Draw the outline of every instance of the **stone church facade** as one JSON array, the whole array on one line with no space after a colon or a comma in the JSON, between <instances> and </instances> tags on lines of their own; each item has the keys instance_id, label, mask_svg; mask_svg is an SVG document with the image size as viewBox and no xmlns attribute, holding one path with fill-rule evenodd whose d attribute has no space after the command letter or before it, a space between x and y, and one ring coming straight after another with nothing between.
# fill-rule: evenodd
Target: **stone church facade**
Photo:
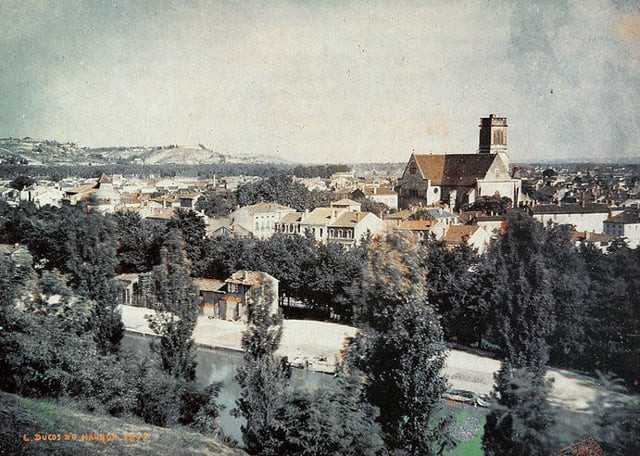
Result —
<instances>
[{"instance_id":1,"label":"stone church facade","mask_svg":"<svg viewBox=\"0 0 640 456\"><path fill-rule=\"evenodd\" d=\"M402 209L411 206L431 206L444 203L453 208L458 208L467 203L471 204L480 196L497 196L510 198L514 206L518 205L521 192L521 181L511 175L507 147L507 120L503 117L497 117L492 114L488 118L481 118L478 153L473 154L412 154L397 185L396 190L399 196L399 204Z\"/></svg>"}]
</instances>

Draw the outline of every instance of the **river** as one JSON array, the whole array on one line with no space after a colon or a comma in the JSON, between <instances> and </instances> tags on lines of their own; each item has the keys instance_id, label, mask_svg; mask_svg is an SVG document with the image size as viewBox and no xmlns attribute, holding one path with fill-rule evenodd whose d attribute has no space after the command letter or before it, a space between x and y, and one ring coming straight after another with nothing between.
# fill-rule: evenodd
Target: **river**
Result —
<instances>
[{"instance_id":1,"label":"river","mask_svg":"<svg viewBox=\"0 0 640 456\"><path fill-rule=\"evenodd\" d=\"M222 429L228 435L242 443L240 427L244 421L238 418L233 417L230 413L240 392L240 388L234 380L235 371L242 361L241 353L225 350L208 349L199 347L197 351L197 360L196 381L203 386L216 382L223 383L217 402L224 407L220 415ZM300 369L292 368L291 388L312 390L324 386L331 386L335 384L331 375ZM122 341L122 347L140 353L149 353L150 336L145 337L136 334L126 333Z\"/></svg>"}]
</instances>

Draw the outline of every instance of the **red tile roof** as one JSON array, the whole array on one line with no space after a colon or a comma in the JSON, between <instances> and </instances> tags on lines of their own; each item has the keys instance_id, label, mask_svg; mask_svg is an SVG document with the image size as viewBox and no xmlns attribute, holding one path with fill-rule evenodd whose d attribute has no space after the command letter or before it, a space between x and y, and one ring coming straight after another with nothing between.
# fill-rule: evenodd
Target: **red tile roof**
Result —
<instances>
[{"instance_id":1,"label":"red tile roof","mask_svg":"<svg viewBox=\"0 0 640 456\"><path fill-rule=\"evenodd\" d=\"M441 185L451 186L459 185L466 186L475 184L478 179L484 178L487 174L496 157L496 154L418 154L414 154L415 161L424 178L429 179L433 185Z\"/></svg>"}]
</instances>

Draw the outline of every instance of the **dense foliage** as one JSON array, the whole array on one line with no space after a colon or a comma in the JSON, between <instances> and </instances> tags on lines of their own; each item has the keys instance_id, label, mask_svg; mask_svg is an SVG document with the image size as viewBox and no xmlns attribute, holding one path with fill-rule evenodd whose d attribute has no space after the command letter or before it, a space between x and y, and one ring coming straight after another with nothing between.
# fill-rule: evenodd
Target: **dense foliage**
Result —
<instances>
[{"instance_id":1,"label":"dense foliage","mask_svg":"<svg viewBox=\"0 0 640 456\"><path fill-rule=\"evenodd\" d=\"M120 163L97 165L56 165L50 166L11 164L0 164L0 177L7 178L14 178L20 175L35 177L49 177L57 180L67 177L75 177L88 178L100 176L103 172L108 175L119 174L145 177L152 176L166 176L170 177L179 176L199 176L205 178L212 178L216 176L239 176L244 175L266 177L279 175L290 170L291 165L277 164L268 165L260 164L226 163L214 164L185 165L175 164L156 164L150 165L136 164L130 163Z\"/></svg>"},{"instance_id":2,"label":"dense foliage","mask_svg":"<svg viewBox=\"0 0 640 456\"><path fill-rule=\"evenodd\" d=\"M435 418L447 382L441 373L447 340L497 350L506 360L496 378L494 399L485 430L486 454L546 454L558 446L548 434L554 419L546 400L549 387L543 377L548 365L587 371L613 371L631 388L640 378L640 251L615 242L606 253L588 245L575 248L568 226L543 226L524 215L514 215L483 257L464 244L453 248L433 239L421 244L412 239L365 240L361 246L346 250L335 244L317 246L310 237L277 234L268 240L226 237L205 238L202 220L192 212L180 212L166 226L154 225L130 212L104 216L86 211L84 206L36 209L31 203L12 208L0 203L0 243L25 245L29 251L0 257L0 388L27 396L71 397L115 415L136 414L149 422L165 425L185 424L207 433L218 433L217 385L205 389L194 386L195 362L191 336L198 308L191 277L225 278L238 269L265 271L278 279L282 306L294 301L353 322L361 329L347 352L348 366L337 380L339 388L302 395L288 388L288 365L274 354L279 338L279 317L257 313L245 339L248 360L239 378L246 396L238 405L238 414L248 417L244 443L251 453L375 454L383 448L427 455L452 445L444 423ZM161 336L154 355L132 366L118 345L122 331L114 275L121 272L146 273L153 281L159 318L152 324ZM612 454L625 454L614 438L632 445L638 407L632 403L619 404L613 395L601 400L615 405L616 413L600 417L601 439ZM243 194L254 201L278 194L286 201L291 198L278 177Z\"/></svg>"},{"instance_id":3,"label":"dense foliage","mask_svg":"<svg viewBox=\"0 0 640 456\"><path fill-rule=\"evenodd\" d=\"M424 268L420 261L425 255L424 249L412 239L401 236L390 236L384 241L371 240L369 255L351 290L351 298L354 305L355 321L360 330L347 349L347 360L352 367L361 370L366 377L365 392L369 401L380 409L379 421L383 430L385 442L389 448L405 450L408 454L417 455L436 454L440 449L453 445L446 432L446 421L434 422L436 412L440 409L442 396L447 389L447 382L441 371L444 364L446 348L442 336L442 330L436 312L426 299L427 293Z\"/></svg>"}]
</instances>

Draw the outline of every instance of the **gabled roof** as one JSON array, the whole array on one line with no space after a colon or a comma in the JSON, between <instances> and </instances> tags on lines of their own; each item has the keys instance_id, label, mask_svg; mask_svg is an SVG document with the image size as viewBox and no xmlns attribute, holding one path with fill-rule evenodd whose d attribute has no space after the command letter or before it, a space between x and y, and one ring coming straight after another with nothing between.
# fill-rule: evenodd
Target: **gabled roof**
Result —
<instances>
[{"instance_id":1,"label":"gabled roof","mask_svg":"<svg viewBox=\"0 0 640 456\"><path fill-rule=\"evenodd\" d=\"M112 184L112 182L110 178L104 173L102 173L97 182L99 184Z\"/></svg>"},{"instance_id":2,"label":"gabled roof","mask_svg":"<svg viewBox=\"0 0 640 456\"><path fill-rule=\"evenodd\" d=\"M626 211L605 220L607 222L626 224L640 224L640 212L636 211Z\"/></svg>"},{"instance_id":3,"label":"gabled roof","mask_svg":"<svg viewBox=\"0 0 640 456\"><path fill-rule=\"evenodd\" d=\"M92 193L96 191L96 190L95 186L91 185L83 185L85 186L81 186L65 190L65 193L69 195L73 195L83 193Z\"/></svg>"},{"instance_id":4,"label":"gabled roof","mask_svg":"<svg viewBox=\"0 0 640 456\"><path fill-rule=\"evenodd\" d=\"M221 288L225 285L225 281L216 279L194 278L194 285L198 291L204 291L219 292Z\"/></svg>"},{"instance_id":5,"label":"gabled roof","mask_svg":"<svg viewBox=\"0 0 640 456\"><path fill-rule=\"evenodd\" d=\"M398 223L398 229L404 230L417 231L429 231L432 227L438 223L437 221L433 220L400 220Z\"/></svg>"},{"instance_id":6,"label":"gabled roof","mask_svg":"<svg viewBox=\"0 0 640 456\"><path fill-rule=\"evenodd\" d=\"M301 223L307 225L321 225L330 224L332 216L337 210L338 212L341 210L334 208L318 207L302 218Z\"/></svg>"},{"instance_id":7,"label":"gabled roof","mask_svg":"<svg viewBox=\"0 0 640 456\"><path fill-rule=\"evenodd\" d=\"M139 274L135 273L123 273L115 276L114 279L117 281L133 283L138 281Z\"/></svg>"},{"instance_id":8,"label":"gabled roof","mask_svg":"<svg viewBox=\"0 0 640 456\"><path fill-rule=\"evenodd\" d=\"M458 245L465 239L469 238L478 231L481 227L474 225L451 225L442 240L447 244L453 244Z\"/></svg>"},{"instance_id":9,"label":"gabled roof","mask_svg":"<svg viewBox=\"0 0 640 456\"><path fill-rule=\"evenodd\" d=\"M397 195L397 192L387 187L366 187L363 191L365 195L369 196L374 195Z\"/></svg>"},{"instance_id":10,"label":"gabled roof","mask_svg":"<svg viewBox=\"0 0 640 456\"><path fill-rule=\"evenodd\" d=\"M395 220L405 220L409 217L415 212L410 209L404 209L395 213L386 215L384 219Z\"/></svg>"},{"instance_id":11,"label":"gabled roof","mask_svg":"<svg viewBox=\"0 0 640 456\"><path fill-rule=\"evenodd\" d=\"M585 231L573 231L571 238L574 242L581 241L595 242L606 243L612 242L616 237L602 233L598 233Z\"/></svg>"},{"instance_id":12,"label":"gabled roof","mask_svg":"<svg viewBox=\"0 0 640 456\"><path fill-rule=\"evenodd\" d=\"M302 212L296 212L292 213L289 213L284 216L280 221L280 223L285 224L299 223L304 215L304 213Z\"/></svg>"},{"instance_id":13,"label":"gabled roof","mask_svg":"<svg viewBox=\"0 0 640 456\"><path fill-rule=\"evenodd\" d=\"M332 227L345 228L351 228L356 226L364 219L369 216L373 216L373 214L366 212L344 212L333 222L328 225Z\"/></svg>"},{"instance_id":14,"label":"gabled roof","mask_svg":"<svg viewBox=\"0 0 640 456\"><path fill-rule=\"evenodd\" d=\"M496 154L483 154L477 153L475 154L413 154L412 156L416 163L419 171L425 179L429 179L433 185L442 186L453 186L458 185L467 186L475 184L478 179L484 179L497 156Z\"/></svg>"},{"instance_id":15,"label":"gabled roof","mask_svg":"<svg viewBox=\"0 0 640 456\"><path fill-rule=\"evenodd\" d=\"M251 286L268 282L279 282L274 277L267 273L260 271L240 270L233 273L230 277L225 280L226 283L231 283L238 284L247 285Z\"/></svg>"},{"instance_id":16,"label":"gabled roof","mask_svg":"<svg viewBox=\"0 0 640 456\"><path fill-rule=\"evenodd\" d=\"M176 196L177 198L182 199L195 199L202 196L202 193L200 192L189 192L187 193L178 193Z\"/></svg>"}]
</instances>

